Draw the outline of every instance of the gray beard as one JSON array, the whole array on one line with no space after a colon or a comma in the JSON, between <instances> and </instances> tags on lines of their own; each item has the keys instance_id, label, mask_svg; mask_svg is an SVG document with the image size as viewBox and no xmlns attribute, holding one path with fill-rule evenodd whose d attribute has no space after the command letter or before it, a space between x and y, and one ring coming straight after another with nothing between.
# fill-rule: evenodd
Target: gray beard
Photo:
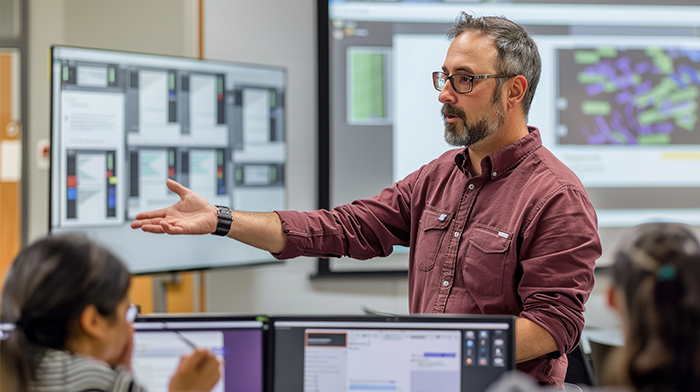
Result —
<instances>
[{"instance_id":1,"label":"gray beard","mask_svg":"<svg viewBox=\"0 0 700 392\"><path fill-rule=\"evenodd\" d=\"M505 121L505 116L500 105L494 104L493 116L485 112L477 122L473 124L468 121L463 110L452 106L448 104L444 104L442 113L445 120L445 112L455 115L461 120L450 123L445 121L445 141L452 146L459 147L469 147L483 140L497 131ZM445 107L449 105L449 109ZM490 117L494 117L492 121Z\"/></svg>"}]
</instances>

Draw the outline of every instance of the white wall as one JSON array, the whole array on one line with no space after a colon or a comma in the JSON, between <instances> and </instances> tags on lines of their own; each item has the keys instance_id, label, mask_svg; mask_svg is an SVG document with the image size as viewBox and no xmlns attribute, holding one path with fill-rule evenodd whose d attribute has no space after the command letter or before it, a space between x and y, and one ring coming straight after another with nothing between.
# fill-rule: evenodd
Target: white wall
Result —
<instances>
[{"instance_id":1,"label":"white wall","mask_svg":"<svg viewBox=\"0 0 700 392\"><path fill-rule=\"evenodd\" d=\"M204 57L210 59L277 65L286 67L288 72L287 125L289 163L287 168L288 194L288 207L295 210L308 210L317 208L317 126L316 4L316 0L258 0L254 2L222 0L206 0L204 7ZM227 311L281 313L361 313L362 306L393 313L404 313L408 311L407 278L309 280L308 276L316 270L316 259L300 258L276 265L230 269L207 273L207 311Z\"/></svg>"},{"instance_id":2,"label":"white wall","mask_svg":"<svg viewBox=\"0 0 700 392\"><path fill-rule=\"evenodd\" d=\"M28 177L28 195L29 210L27 223L29 236L28 242L46 234L49 226L49 171L36 168L36 144L39 139L50 139L50 85L49 74L50 46L55 45L65 45L181 56L196 57L198 53L197 24L198 0L123 0L117 1L95 0L28 0L29 91L28 126L25 130L25 142L29 142L30 151Z\"/></svg>"},{"instance_id":3,"label":"white wall","mask_svg":"<svg viewBox=\"0 0 700 392\"><path fill-rule=\"evenodd\" d=\"M193 57L198 56L198 0L29 0L29 92L30 96L28 139L32 153L28 177L29 241L48 233L49 178L47 170L40 170L36 167L34 151L38 139L49 139L50 121L49 47L55 44ZM290 209L307 210L317 207L316 151L317 129L316 92L315 0L260 0L253 2L241 0L205 0L204 5L204 57L210 59L286 66L288 73L287 118L289 163L286 174L289 186L288 203ZM259 313L360 313L362 305L378 310L397 313L407 313L407 282L406 278L318 281L311 281L307 277L315 271L316 260L302 258L281 264L207 272L207 310Z\"/></svg>"}]
</instances>

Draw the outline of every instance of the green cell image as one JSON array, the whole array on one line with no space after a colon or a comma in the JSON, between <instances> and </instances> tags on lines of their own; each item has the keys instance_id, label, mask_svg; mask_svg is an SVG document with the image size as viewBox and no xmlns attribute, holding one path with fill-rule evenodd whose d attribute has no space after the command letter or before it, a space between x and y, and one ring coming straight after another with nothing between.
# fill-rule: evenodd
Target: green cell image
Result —
<instances>
[{"instance_id":1,"label":"green cell image","mask_svg":"<svg viewBox=\"0 0 700 392\"><path fill-rule=\"evenodd\" d=\"M613 58L617 56L617 51L618 50L613 47L599 47L596 52L597 52L600 57L605 58L605 57L609 58Z\"/></svg>"},{"instance_id":2,"label":"green cell image","mask_svg":"<svg viewBox=\"0 0 700 392\"><path fill-rule=\"evenodd\" d=\"M594 64L600 61L600 56L597 52L593 51L576 51L574 55L574 59L576 63L581 64Z\"/></svg>"},{"instance_id":3,"label":"green cell image","mask_svg":"<svg viewBox=\"0 0 700 392\"><path fill-rule=\"evenodd\" d=\"M609 115L611 111L611 106L609 102L603 101L584 101L581 106L582 112L587 115L603 115L601 116Z\"/></svg>"},{"instance_id":4,"label":"green cell image","mask_svg":"<svg viewBox=\"0 0 700 392\"><path fill-rule=\"evenodd\" d=\"M614 145L625 146L700 145L700 128L698 124L698 109L700 105L700 50L696 47L677 47L653 46L619 47L605 43L601 45L582 45L577 48L557 49L558 74L558 101L567 103L557 110L557 126L568 131L557 136L557 144L562 145Z\"/></svg>"},{"instance_id":5,"label":"green cell image","mask_svg":"<svg viewBox=\"0 0 700 392\"><path fill-rule=\"evenodd\" d=\"M352 107L351 116L353 120L363 121L364 120L383 119L385 116L385 55L382 53L360 52L353 52L351 55L351 88L352 94L351 101Z\"/></svg>"}]
</instances>

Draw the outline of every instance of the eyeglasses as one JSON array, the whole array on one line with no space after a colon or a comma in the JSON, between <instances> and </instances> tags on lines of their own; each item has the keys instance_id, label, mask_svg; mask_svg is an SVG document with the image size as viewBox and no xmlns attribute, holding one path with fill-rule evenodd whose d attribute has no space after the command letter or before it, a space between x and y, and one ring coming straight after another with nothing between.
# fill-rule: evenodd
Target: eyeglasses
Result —
<instances>
[{"instance_id":1,"label":"eyeglasses","mask_svg":"<svg viewBox=\"0 0 700 392\"><path fill-rule=\"evenodd\" d=\"M135 320L138 314L138 306L132 303L129 307L126 312L126 320L128 324L134 323Z\"/></svg>"},{"instance_id":2,"label":"eyeglasses","mask_svg":"<svg viewBox=\"0 0 700 392\"><path fill-rule=\"evenodd\" d=\"M433 84L436 90L441 91L449 79L455 92L462 94L470 93L473 88L473 83L474 79L501 78L510 78L517 75L481 75L459 74L447 75L446 73L437 71L432 73Z\"/></svg>"}]
</instances>

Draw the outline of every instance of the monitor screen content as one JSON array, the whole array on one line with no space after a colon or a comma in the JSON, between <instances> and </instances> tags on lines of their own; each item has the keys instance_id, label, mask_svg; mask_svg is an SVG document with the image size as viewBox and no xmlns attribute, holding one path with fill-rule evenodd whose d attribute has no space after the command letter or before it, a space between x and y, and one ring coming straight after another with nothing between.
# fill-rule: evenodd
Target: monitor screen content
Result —
<instances>
[{"instance_id":1,"label":"monitor screen content","mask_svg":"<svg viewBox=\"0 0 700 392\"><path fill-rule=\"evenodd\" d=\"M177 369L181 357L193 351L192 346L209 349L224 362L220 381L211 392L264 392L264 321L253 318L209 316L169 317L148 316L136 319L132 365L136 380L151 392L167 392L170 379Z\"/></svg>"},{"instance_id":2,"label":"monitor screen content","mask_svg":"<svg viewBox=\"0 0 700 392\"><path fill-rule=\"evenodd\" d=\"M430 79L432 72L441 70L449 44L445 32L462 10L477 16L504 16L523 25L538 45L542 61L542 73L527 121L540 129L543 144L576 173L585 186L596 209L605 248L624 228L648 221L669 220L700 226L700 143L697 108L700 103L700 8L695 0L613 0L600 5L571 0L551 1L512 0L488 2L461 2L428 0L380 1L330 0L327 4L328 45L318 49L328 60L327 92L329 97L330 169L330 206L370 197L452 148L445 141L440 101Z\"/></svg>"},{"instance_id":3,"label":"monitor screen content","mask_svg":"<svg viewBox=\"0 0 700 392\"><path fill-rule=\"evenodd\" d=\"M274 357L273 384L275 392L385 391L482 392L503 373L514 368L514 318L509 316L474 316L470 317L401 317L397 318L365 317L299 317L277 318L273 320Z\"/></svg>"},{"instance_id":4,"label":"monitor screen content","mask_svg":"<svg viewBox=\"0 0 700 392\"><path fill-rule=\"evenodd\" d=\"M52 233L80 231L103 243L122 258L134 273L205 268L274 261L269 254L233 241L222 241L212 236L184 236L174 239L133 230L129 226L139 212L162 208L177 202L180 198L166 188L166 179L175 180L206 198L210 203L248 211L267 211L286 208L285 170L286 158L285 106L286 74L284 68L67 47L53 47L52 53L51 217L50 226Z\"/></svg>"}]
</instances>

